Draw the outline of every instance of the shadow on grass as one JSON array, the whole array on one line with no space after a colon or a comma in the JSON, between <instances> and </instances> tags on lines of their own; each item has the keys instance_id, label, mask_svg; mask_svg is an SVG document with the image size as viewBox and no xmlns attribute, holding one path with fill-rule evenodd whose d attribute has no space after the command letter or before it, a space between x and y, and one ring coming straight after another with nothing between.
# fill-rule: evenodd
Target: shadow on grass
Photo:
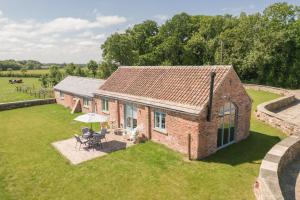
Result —
<instances>
[{"instance_id":1,"label":"shadow on grass","mask_svg":"<svg viewBox=\"0 0 300 200\"><path fill-rule=\"evenodd\" d=\"M246 139L238 143L232 145L220 150L215 154L201 161L208 162L223 163L231 165L238 165L244 163L249 163L260 164L260 160L262 160L266 154L271 148L273 146L280 141L280 137L272 136L268 135L257 132L251 131L250 136Z\"/></svg>"}]
</instances>

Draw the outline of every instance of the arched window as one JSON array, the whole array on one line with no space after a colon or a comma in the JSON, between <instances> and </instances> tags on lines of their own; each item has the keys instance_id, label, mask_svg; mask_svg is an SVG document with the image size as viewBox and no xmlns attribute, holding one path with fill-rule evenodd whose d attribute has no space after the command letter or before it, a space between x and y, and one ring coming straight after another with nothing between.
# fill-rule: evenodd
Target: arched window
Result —
<instances>
[{"instance_id":1,"label":"arched window","mask_svg":"<svg viewBox=\"0 0 300 200\"><path fill-rule=\"evenodd\" d=\"M226 102L220 109L219 114L219 124L217 140L217 147L220 148L221 148L230 144L234 142L236 121L236 108L234 104L230 102Z\"/></svg>"}]
</instances>

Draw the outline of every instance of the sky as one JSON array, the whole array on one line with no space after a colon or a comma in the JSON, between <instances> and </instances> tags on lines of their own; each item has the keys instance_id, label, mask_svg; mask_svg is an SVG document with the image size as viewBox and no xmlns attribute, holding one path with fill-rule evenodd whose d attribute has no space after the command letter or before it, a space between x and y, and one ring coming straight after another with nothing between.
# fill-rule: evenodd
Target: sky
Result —
<instances>
[{"instance_id":1,"label":"sky","mask_svg":"<svg viewBox=\"0 0 300 200\"><path fill-rule=\"evenodd\" d=\"M121 32L134 25L148 19L154 20L161 24L174 15L183 12L193 15L217 15L228 14L237 15L242 11L249 14L257 12L262 12L267 6L280 1L272 0L175 0L84 0L0 0L0 60L10 59L23 60L31 59L46 63L85 63L92 59L98 62L102 60L101 44L114 32ZM286 2L296 5L300 5L300 0L287 0Z\"/></svg>"}]
</instances>

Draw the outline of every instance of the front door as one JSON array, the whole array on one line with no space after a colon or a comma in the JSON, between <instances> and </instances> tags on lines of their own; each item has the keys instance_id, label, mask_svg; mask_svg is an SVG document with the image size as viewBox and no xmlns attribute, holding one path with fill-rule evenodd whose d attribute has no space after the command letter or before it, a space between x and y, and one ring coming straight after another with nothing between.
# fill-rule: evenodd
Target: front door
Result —
<instances>
[{"instance_id":1,"label":"front door","mask_svg":"<svg viewBox=\"0 0 300 200\"><path fill-rule=\"evenodd\" d=\"M131 104L126 104L124 109L126 110L124 110L125 116L125 121L124 123L127 130L131 131L135 128L137 127L137 107L135 105Z\"/></svg>"}]
</instances>

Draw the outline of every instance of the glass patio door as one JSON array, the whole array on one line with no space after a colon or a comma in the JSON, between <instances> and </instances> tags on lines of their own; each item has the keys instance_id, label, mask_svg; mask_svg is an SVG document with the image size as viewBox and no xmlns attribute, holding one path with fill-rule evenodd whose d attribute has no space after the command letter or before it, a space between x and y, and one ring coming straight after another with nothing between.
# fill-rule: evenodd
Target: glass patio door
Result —
<instances>
[{"instance_id":1,"label":"glass patio door","mask_svg":"<svg viewBox=\"0 0 300 200\"><path fill-rule=\"evenodd\" d=\"M233 143L234 142L234 138L236 126L236 108L234 104L230 102L229 102L220 108L219 117L219 125L217 139L217 148L221 148Z\"/></svg>"},{"instance_id":2,"label":"glass patio door","mask_svg":"<svg viewBox=\"0 0 300 200\"><path fill-rule=\"evenodd\" d=\"M127 104L126 103L124 112L125 114L125 126L127 130L131 131L135 128L137 127L137 107L135 105L131 104Z\"/></svg>"}]
</instances>

